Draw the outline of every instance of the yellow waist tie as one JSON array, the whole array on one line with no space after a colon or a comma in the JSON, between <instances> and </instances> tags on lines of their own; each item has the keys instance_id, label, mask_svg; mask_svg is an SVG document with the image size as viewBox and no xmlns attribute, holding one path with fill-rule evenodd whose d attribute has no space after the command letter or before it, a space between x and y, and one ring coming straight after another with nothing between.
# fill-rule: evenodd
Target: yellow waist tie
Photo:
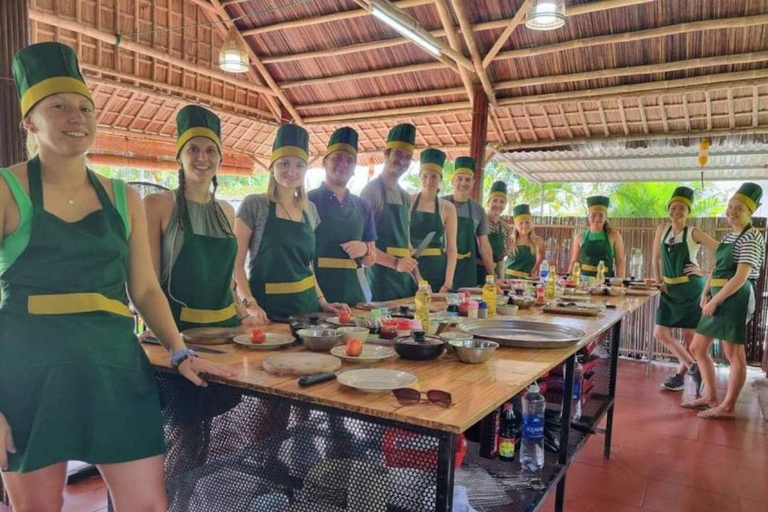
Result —
<instances>
[{"instance_id":1,"label":"yellow waist tie","mask_svg":"<svg viewBox=\"0 0 768 512\"><path fill-rule=\"evenodd\" d=\"M320 257L318 260L318 268L339 269L350 269L354 270L357 269L357 265L356 261L350 259L336 258L331 258Z\"/></svg>"},{"instance_id":2,"label":"yellow waist tie","mask_svg":"<svg viewBox=\"0 0 768 512\"><path fill-rule=\"evenodd\" d=\"M28 297L28 313L34 315L61 315L96 312L106 312L122 316L131 317L133 316L128 306L118 300L110 299L99 293L72 293L68 294L34 295Z\"/></svg>"},{"instance_id":3,"label":"yellow waist tie","mask_svg":"<svg viewBox=\"0 0 768 512\"><path fill-rule=\"evenodd\" d=\"M711 281L710 285L712 286L721 287L725 286L729 280L730 279L717 279L713 278Z\"/></svg>"},{"instance_id":4,"label":"yellow waist tie","mask_svg":"<svg viewBox=\"0 0 768 512\"><path fill-rule=\"evenodd\" d=\"M311 275L301 280L296 282L272 283L265 283L265 293L269 295L285 294L300 293L314 287L315 283L315 279L313 275Z\"/></svg>"},{"instance_id":5,"label":"yellow waist tie","mask_svg":"<svg viewBox=\"0 0 768 512\"><path fill-rule=\"evenodd\" d=\"M460 253L457 255L457 259L460 260L468 258L473 254L470 252L468 253L463 253L465 254Z\"/></svg>"},{"instance_id":6,"label":"yellow waist tie","mask_svg":"<svg viewBox=\"0 0 768 512\"><path fill-rule=\"evenodd\" d=\"M441 248L427 248L422 252L421 257L429 256L432 257L437 256L441 256L443 253Z\"/></svg>"},{"instance_id":7,"label":"yellow waist tie","mask_svg":"<svg viewBox=\"0 0 768 512\"><path fill-rule=\"evenodd\" d=\"M505 274L509 276L519 277L523 278L526 277L530 277L530 273L527 273L520 271L512 269L506 269Z\"/></svg>"},{"instance_id":8,"label":"yellow waist tie","mask_svg":"<svg viewBox=\"0 0 768 512\"><path fill-rule=\"evenodd\" d=\"M216 323L228 320L237 315L237 311L234 304L231 304L223 309L215 310L207 310L182 307L180 315L180 320L185 322L202 324L209 323Z\"/></svg>"},{"instance_id":9,"label":"yellow waist tie","mask_svg":"<svg viewBox=\"0 0 768 512\"><path fill-rule=\"evenodd\" d=\"M411 256L411 252L409 248L387 247L386 253L393 256L398 257L405 258Z\"/></svg>"},{"instance_id":10,"label":"yellow waist tie","mask_svg":"<svg viewBox=\"0 0 768 512\"><path fill-rule=\"evenodd\" d=\"M665 276L663 276L663 280L665 284L681 284L689 282L690 280L688 276L683 276L672 278Z\"/></svg>"},{"instance_id":11,"label":"yellow waist tie","mask_svg":"<svg viewBox=\"0 0 768 512\"><path fill-rule=\"evenodd\" d=\"M595 273L598 269L598 267L596 266L584 263L580 265L581 269L584 270L591 271L595 271Z\"/></svg>"}]
</instances>

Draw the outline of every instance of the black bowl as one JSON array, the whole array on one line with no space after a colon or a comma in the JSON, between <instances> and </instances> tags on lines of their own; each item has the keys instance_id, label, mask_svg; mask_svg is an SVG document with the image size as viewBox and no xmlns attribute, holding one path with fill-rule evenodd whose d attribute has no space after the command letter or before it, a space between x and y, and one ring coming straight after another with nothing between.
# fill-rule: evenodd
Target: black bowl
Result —
<instances>
[{"instance_id":1,"label":"black bowl","mask_svg":"<svg viewBox=\"0 0 768 512\"><path fill-rule=\"evenodd\" d=\"M396 352L401 358L411 360L430 360L438 358L444 352L446 345L444 341L438 338L430 336L425 336L423 341L418 341L411 337L403 337L397 338L393 341L393 345Z\"/></svg>"}]
</instances>

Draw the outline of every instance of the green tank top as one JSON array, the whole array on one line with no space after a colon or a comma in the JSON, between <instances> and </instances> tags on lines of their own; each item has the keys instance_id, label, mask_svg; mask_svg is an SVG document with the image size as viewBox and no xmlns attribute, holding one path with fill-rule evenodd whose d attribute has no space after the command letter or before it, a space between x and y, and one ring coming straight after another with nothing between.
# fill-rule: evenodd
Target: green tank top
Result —
<instances>
[{"instance_id":1,"label":"green tank top","mask_svg":"<svg viewBox=\"0 0 768 512\"><path fill-rule=\"evenodd\" d=\"M4 178L19 209L20 215L19 224L15 230L5 238L0 246L0 274L4 273L26 249L30 241L32 220L32 202L13 172L7 169L0 169L0 175ZM126 228L125 232L130 236L130 216L127 203L126 192L126 186L123 180L112 180L115 206L121 217Z\"/></svg>"}]
</instances>

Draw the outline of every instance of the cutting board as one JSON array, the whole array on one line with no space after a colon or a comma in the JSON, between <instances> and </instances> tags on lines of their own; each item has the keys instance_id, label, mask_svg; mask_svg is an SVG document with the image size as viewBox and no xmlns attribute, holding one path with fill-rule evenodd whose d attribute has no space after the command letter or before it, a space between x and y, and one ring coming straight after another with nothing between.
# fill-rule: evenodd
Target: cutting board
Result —
<instances>
[{"instance_id":1,"label":"cutting board","mask_svg":"<svg viewBox=\"0 0 768 512\"><path fill-rule=\"evenodd\" d=\"M213 345L224 344L232 342L235 336L246 333L242 327L199 327L185 330L181 332L182 336L186 342L201 345Z\"/></svg>"},{"instance_id":2,"label":"cutting board","mask_svg":"<svg viewBox=\"0 0 768 512\"><path fill-rule=\"evenodd\" d=\"M654 295L658 291L655 289L645 289L639 288L629 287L626 294L633 296L649 296Z\"/></svg>"},{"instance_id":3,"label":"cutting board","mask_svg":"<svg viewBox=\"0 0 768 512\"><path fill-rule=\"evenodd\" d=\"M594 317L599 316L601 310L592 308L566 307L554 306L547 306L541 309L543 312L553 314L561 314L581 316L585 316Z\"/></svg>"},{"instance_id":4,"label":"cutting board","mask_svg":"<svg viewBox=\"0 0 768 512\"><path fill-rule=\"evenodd\" d=\"M337 357L326 354L300 353L289 353L272 356L266 359L263 363L263 367L265 371L271 374L283 376L287 375L304 376L337 371L341 366L341 360Z\"/></svg>"}]
</instances>

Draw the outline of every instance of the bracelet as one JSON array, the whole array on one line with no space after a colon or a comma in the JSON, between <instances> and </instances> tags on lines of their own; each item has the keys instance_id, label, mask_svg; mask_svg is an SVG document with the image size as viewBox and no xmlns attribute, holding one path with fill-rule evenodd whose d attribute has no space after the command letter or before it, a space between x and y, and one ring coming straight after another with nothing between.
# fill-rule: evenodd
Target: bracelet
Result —
<instances>
[{"instance_id":1,"label":"bracelet","mask_svg":"<svg viewBox=\"0 0 768 512\"><path fill-rule=\"evenodd\" d=\"M248 308L250 304L255 304L256 302L255 298L253 297L244 297L241 302L244 307Z\"/></svg>"},{"instance_id":2,"label":"bracelet","mask_svg":"<svg viewBox=\"0 0 768 512\"><path fill-rule=\"evenodd\" d=\"M172 354L171 359L171 365L173 369L178 370L181 363L188 359L194 357L198 357L195 351L189 348L185 348L177 351Z\"/></svg>"},{"instance_id":3,"label":"bracelet","mask_svg":"<svg viewBox=\"0 0 768 512\"><path fill-rule=\"evenodd\" d=\"M394 270L396 271L400 271L398 270L399 262L401 259L400 257L394 256L395 265L394 266Z\"/></svg>"}]
</instances>

